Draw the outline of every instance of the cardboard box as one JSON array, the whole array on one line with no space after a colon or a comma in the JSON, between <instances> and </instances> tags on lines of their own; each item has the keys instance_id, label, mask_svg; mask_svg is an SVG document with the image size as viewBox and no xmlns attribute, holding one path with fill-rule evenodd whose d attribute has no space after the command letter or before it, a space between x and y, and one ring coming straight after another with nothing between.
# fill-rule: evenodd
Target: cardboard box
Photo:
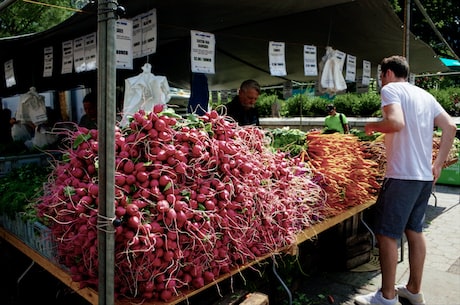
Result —
<instances>
[{"instance_id":1,"label":"cardboard box","mask_svg":"<svg viewBox=\"0 0 460 305\"><path fill-rule=\"evenodd\" d=\"M269 303L268 296L262 293L256 292L255 292L247 295L246 299L241 303L239 304L242 305L268 305Z\"/></svg>"}]
</instances>

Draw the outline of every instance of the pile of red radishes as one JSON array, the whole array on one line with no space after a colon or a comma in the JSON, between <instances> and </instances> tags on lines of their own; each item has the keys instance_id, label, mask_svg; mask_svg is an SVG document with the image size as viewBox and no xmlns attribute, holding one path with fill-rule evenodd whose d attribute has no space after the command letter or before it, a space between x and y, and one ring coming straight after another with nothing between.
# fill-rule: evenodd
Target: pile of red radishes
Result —
<instances>
[{"instance_id":1,"label":"pile of red radishes","mask_svg":"<svg viewBox=\"0 0 460 305\"><path fill-rule=\"evenodd\" d=\"M200 117L191 114L188 118L180 118L168 109L156 106L152 112L138 111L127 126L116 128L115 141L115 214L111 220L98 215L98 131L79 128L68 135L68 148L56 166L46 186L48 190L38 205L39 216L47 220L57 241L59 262L69 268L74 281L97 288L98 280L98 230L108 230L112 222L115 226L115 289L118 296L168 301L184 289L197 289L243 264L294 243L296 234L324 217L325 197L322 189L311 180L308 168L296 158L291 158L288 154L273 151L263 130L254 126L241 127L227 117L221 116L213 110Z\"/></svg>"}]
</instances>

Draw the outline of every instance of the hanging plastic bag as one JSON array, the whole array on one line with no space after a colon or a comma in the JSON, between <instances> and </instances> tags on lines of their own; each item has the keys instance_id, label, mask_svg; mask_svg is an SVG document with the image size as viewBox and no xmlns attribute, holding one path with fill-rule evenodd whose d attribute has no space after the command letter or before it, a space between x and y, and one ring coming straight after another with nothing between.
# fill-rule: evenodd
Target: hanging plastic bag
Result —
<instances>
[{"instance_id":1,"label":"hanging plastic bag","mask_svg":"<svg viewBox=\"0 0 460 305\"><path fill-rule=\"evenodd\" d=\"M47 117L45 101L44 97L38 94L35 88L31 87L29 92L20 96L19 106L16 115L16 120L21 123L25 124L28 123L32 123L36 126L46 122L47 121Z\"/></svg>"},{"instance_id":2,"label":"hanging plastic bag","mask_svg":"<svg viewBox=\"0 0 460 305\"><path fill-rule=\"evenodd\" d=\"M43 126L39 126L41 127L36 127L35 131L34 136L31 141L32 145L35 147L43 148L49 145L51 145L57 142L58 140L58 135L48 130Z\"/></svg>"},{"instance_id":3,"label":"hanging plastic bag","mask_svg":"<svg viewBox=\"0 0 460 305\"><path fill-rule=\"evenodd\" d=\"M320 84L321 92L326 92L331 94L335 94L339 91L345 90L347 87L342 71L345 57L343 52L335 50L330 47L326 47L326 53L322 59L320 66L321 73L320 74Z\"/></svg>"},{"instance_id":4,"label":"hanging plastic bag","mask_svg":"<svg viewBox=\"0 0 460 305\"><path fill-rule=\"evenodd\" d=\"M20 123L15 123L12 127L11 129L11 133L13 141L18 142L24 142L30 140L31 140L32 136L28 128L25 124Z\"/></svg>"},{"instance_id":5,"label":"hanging plastic bag","mask_svg":"<svg viewBox=\"0 0 460 305\"><path fill-rule=\"evenodd\" d=\"M133 115L135 113L142 109L148 111L152 111L154 106L154 105L161 104L165 105L170 99L170 89L166 77L162 76L156 76L151 73L151 65L147 63L142 67L143 72L136 76L125 80L125 85L124 104L122 116L120 123L121 126L126 126Z\"/></svg>"}]
</instances>

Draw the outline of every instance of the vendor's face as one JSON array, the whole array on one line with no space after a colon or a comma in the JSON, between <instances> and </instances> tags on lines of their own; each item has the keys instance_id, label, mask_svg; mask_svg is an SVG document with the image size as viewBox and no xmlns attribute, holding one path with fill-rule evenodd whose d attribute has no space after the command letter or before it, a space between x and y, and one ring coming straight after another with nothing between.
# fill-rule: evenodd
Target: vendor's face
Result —
<instances>
[{"instance_id":1,"label":"vendor's face","mask_svg":"<svg viewBox=\"0 0 460 305\"><path fill-rule=\"evenodd\" d=\"M95 105L92 103L88 102L84 102L83 104L84 110L87 115L92 118L96 118L97 116L97 105Z\"/></svg>"},{"instance_id":2,"label":"vendor's face","mask_svg":"<svg viewBox=\"0 0 460 305\"><path fill-rule=\"evenodd\" d=\"M254 89L248 89L244 90L240 90L239 93L239 99L244 108L251 108L255 107L256 102L259 96L259 93Z\"/></svg>"}]
</instances>

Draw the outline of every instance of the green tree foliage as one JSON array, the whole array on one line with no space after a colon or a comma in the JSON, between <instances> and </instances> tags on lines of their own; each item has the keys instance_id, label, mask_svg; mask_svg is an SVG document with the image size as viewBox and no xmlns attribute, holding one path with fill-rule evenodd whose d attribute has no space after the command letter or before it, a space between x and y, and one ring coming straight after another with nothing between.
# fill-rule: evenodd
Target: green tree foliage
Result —
<instances>
[{"instance_id":1,"label":"green tree foliage","mask_svg":"<svg viewBox=\"0 0 460 305\"><path fill-rule=\"evenodd\" d=\"M0 37L9 37L40 32L48 29L60 23L71 16L74 12L74 10L70 10L75 6L75 1L69 0L47 0L45 5L21 1L16 1L0 12Z\"/></svg>"},{"instance_id":2,"label":"green tree foliage","mask_svg":"<svg viewBox=\"0 0 460 305\"><path fill-rule=\"evenodd\" d=\"M419 0L422 5L425 9L428 15L444 38L457 55L460 53L460 38L459 34L460 22L460 1L456 0ZM436 53L444 57L452 58L453 54L448 49L436 34L414 1L410 1L411 5L410 26L410 31L427 43L434 49ZM399 17L404 21L405 0L389 0Z\"/></svg>"}]
</instances>

